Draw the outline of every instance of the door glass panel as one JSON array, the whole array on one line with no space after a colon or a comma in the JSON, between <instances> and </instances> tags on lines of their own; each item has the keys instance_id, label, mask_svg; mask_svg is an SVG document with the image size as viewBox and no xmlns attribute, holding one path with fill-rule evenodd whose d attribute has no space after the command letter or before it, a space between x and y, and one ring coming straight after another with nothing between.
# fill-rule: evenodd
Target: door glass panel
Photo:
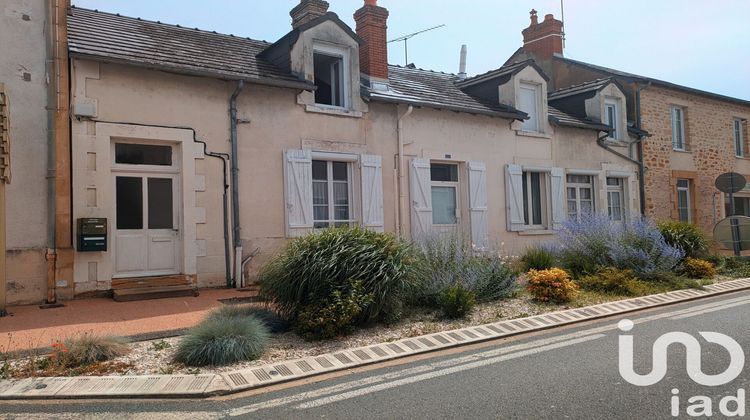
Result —
<instances>
[{"instance_id":1,"label":"door glass panel","mask_svg":"<svg viewBox=\"0 0 750 420\"><path fill-rule=\"evenodd\" d=\"M116 207L117 229L124 230L134 230L143 229L143 191L142 178L138 177L116 177Z\"/></svg>"},{"instance_id":2,"label":"door glass panel","mask_svg":"<svg viewBox=\"0 0 750 420\"><path fill-rule=\"evenodd\" d=\"M456 212L456 189L453 187L438 187L432 187L433 217L433 224L440 225L449 225L457 223Z\"/></svg>"},{"instance_id":3,"label":"door glass panel","mask_svg":"<svg viewBox=\"0 0 750 420\"><path fill-rule=\"evenodd\" d=\"M115 162L119 164L147 165L168 166L172 166L172 146L167 146L149 145L125 143L117 143L115 146Z\"/></svg>"},{"instance_id":4,"label":"door glass panel","mask_svg":"<svg viewBox=\"0 0 750 420\"><path fill-rule=\"evenodd\" d=\"M148 221L149 229L173 229L174 225L173 214L174 216L173 198L172 179L168 178L148 178Z\"/></svg>"}]
</instances>

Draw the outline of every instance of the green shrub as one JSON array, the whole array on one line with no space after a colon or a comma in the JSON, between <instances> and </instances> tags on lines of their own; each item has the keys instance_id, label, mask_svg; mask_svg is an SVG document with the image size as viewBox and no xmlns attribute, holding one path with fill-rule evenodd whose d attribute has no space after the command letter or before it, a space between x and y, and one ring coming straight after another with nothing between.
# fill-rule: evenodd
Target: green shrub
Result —
<instances>
[{"instance_id":1,"label":"green shrub","mask_svg":"<svg viewBox=\"0 0 750 420\"><path fill-rule=\"evenodd\" d=\"M64 340L62 344L55 345L54 355L57 363L65 367L78 367L88 365L99 362L108 361L127 354L130 350L127 339L121 337L109 336L99 336L91 334L85 334L80 336L75 337Z\"/></svg>"},{"instance_id":2,"label":"green shrub","mask_svg":"<svg viewBox=\"0 0 750 420\"><path fill-rule=\"evenodd\" d=\"M517 284L517 273L492 250L474 250L469 243L456 235L435 234L422 237L415 245L419 252L422 277L420 283L420 287L416 289L412 300L417 304L437 307L440 294L447 288L458 285L474 293L478 301L484 302L497 300L510 296L515 292Z\"/></svg>"},{"instance_id":3,"label":"green shrub","mask_svg":"<svg viewBox=\"0 0 750 420\"><path fill-rule=\"evenodd\" d=\"M219 317L227 318L244 317L253 317L264 323L271 333L277 334L289 331L290 327L288 322L279 316L277 313L270 309L253 305L224 305L208 313L208 318Z\"/></svg>"},{"instance_id":4,"label":"green shrub","mask_svg":"<svg viewBox=\"0 0 750 420\"><path fill-rule=\"evenodd\" d=\"M476 303L476 299L474 293L471 291L466 289L460 285L456 285L447 288L439 295L438 304L444 316L451 319L456 319L465 317L472 311Z\"/></svg>"},{"instance_id":5,"label":"green shrub","mask_svg":"<svg viewBox=\"0 0 750 420\"><path fill-rule=\"evenodd\" d=\"M685 257L700 258L705 257L709 248L709 241L706 236L697 225L690 223L678 221L666 221L658 224L659 230L668 244L685 252Z\"/></svg>"},{"instance_id":6,"label":"green shrub","mask_svg":"<svg viewBox=\"0 0 750 420\"><path fill-rule=\"evenodd\" d=\"M636 278L632 270L624 270L611 267L600 269L596 274L587 275L577 280L582 289L618 295L631 296L641 296L649 293L648 285Z\"/></svg>"},{"instance_id":7,"label":"green shrub","mask_svg":"<svg viewBox=\"0 0 750 420\"><path fill-rule=\"evenodd\" d=\"M408 244L400 241L390 234L378 233L358 228L332 228L291 241L283 251L269 262L261 271L259 281L262 296L268 299L286 319L295 321L301 310L330 300L334 291L344 288L350 279L358 279L362 281L363 294L372 296L372 302L364 307L355 322L360 323L380 320L385 316L384 311L395 300L401 300L414 288L419 277L419 267L413 248Z\"/></svg>"},{"instance_id":8,"label":"green shrub","mask_svg":"<svg viewBox=\"0 0 750 420\"><path fill-rule=\"evenodd\" d=\"M527 290L531 293L535 300L542 302L565 303L574 299L578 294L578 286L575 282L571 280L569 274L564 270L556 268L538 271L536 270L530 270L527 274L528 279Z\"/></svg>"},{"instance_id":9,"label":"green shrub","mask_svg":"<svg viewBox=\"0 0 750 420\"><path fill-rule=\"evenodd\" d=\"M269 332L263 322L253 317L210 317L192 329L179 343L174 357L176 361L189 366L220 366L240 362L254 360L260 357L268 343L269 337Z\"/></svg>"},{"instance_id":10,"label":"green shrub","mask_svg":"<svg viewBox=\"0 0 750 420\"><path fill-rule=\"evenodd\" d=\"M366 295L363 291L362 282L358 281L348 281L346 286L338 290L334 290L326 300L305 306L298 315L296 324L297 330L302 336L309 340L328 339L347 334L351 331L356 320L368 306L372 304L373 298L371 293Z\"/></svg>"},{"instance_id":11,"label":"green shrub","mask_svg":"<svg viewBox=\"0 0 750 420\"><path fill-rule=\"evenodd\" d=\"M714 265L710 262L705 260L693 258L686 258L683 262L680 272L687 277L695 279L710 279L716 276L717 271Z\"/></svg>"},{"instance_id":12,"label":"green shrub","mask_svg":"<svg viewBox=\"0 0 750 420\"><path fill-rule=\"evenodd\" d=\"M530 270L544 270L554 268L557 262L557 258L554 252L550 248L541 246L535 246L526 249L520 259L521 268L523 272L527 272Z\"/></svg>"},{"instance_id":13,"label":"green shrub","mask_svg":"<svg viewBox=\"0 0 750 420\"><path fill-rule=\"evenodd\" d=\"M750 262L746 257L724 256L717 256L709 256L707 260L715 265L718 274L730 277L741 278L750 277Z\"/></svg>"}]
</instances>

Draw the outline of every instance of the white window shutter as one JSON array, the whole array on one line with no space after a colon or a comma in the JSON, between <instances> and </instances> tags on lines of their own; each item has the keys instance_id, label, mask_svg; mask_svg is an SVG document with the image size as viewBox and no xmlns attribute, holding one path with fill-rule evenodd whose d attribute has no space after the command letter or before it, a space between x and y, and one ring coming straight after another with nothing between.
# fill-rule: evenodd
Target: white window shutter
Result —
<instances>
[{"instance_id":1,"label":"white window shutter","mask_svg":"<svg viewBox=\"0 0 750 420\"><path fill-rule=\"evenodd\" d=\"M523 231L525 227L523 211L523 171L520 165L510 164L506 166L506 209L507 231Z\"/></svg>"},{"instance_id":2,"label":"white window shutter","mask_svg":"<svg viewBox=\"0 0 750 420\"><path fill-rule=\"evenodd\" d=\"M551 177L551 198L552 216L551 225L552 229L560 229L566 217L566 203L564 183L564 170L561 168L552 168L550 173Z\"/></svg>"},{"instance_id":3,"label":"white window shutter","mask_svg":"<svg viewBox=\"0 0 750 420\"><path fill-rule=\"evenodd\" d=\"M471 236L472 242L475 246L481 249L487 248L489 244L488 211L487 200L486 170L486 166L484 162L472 161L468 163L470 192L469 190Z\"/></svg>"},{"instance_id":4,"label":"white window shutter","mask_svg":"<svg viewBox=\"0 0 750 420\"><path fill-rule=\"evenodd\" d=\"M308 150L286 150L284 158L285 192L287 232L287 237L297 237L302 236L313 231L313 209L312 186L312 152Z\"/></svg>"},{"instance_id":5,"label":"white window shutter","mask_svg":"<svg viewBox=\"0 0 750 420\"><path fill-rule=\"evenodd\" d=\"M411 226L412 240L417 240L430 232L432 225L432 203L431 182L430 163L429 159L415 158L411 160L410 181L410 196L412 204L411 219Z\"/></svg>"},{"instance_id":6,"label":"white window shutter","mask_svg":"<svg viewBox=\"0 0 750 420\"><path fill-rule=\"evenodd\" d=\"M362 227L378 232L384 232L383 188L382 165L382 160L381 156L371 155L361 155L362 209Z\"/></svg>"}]
</instances>

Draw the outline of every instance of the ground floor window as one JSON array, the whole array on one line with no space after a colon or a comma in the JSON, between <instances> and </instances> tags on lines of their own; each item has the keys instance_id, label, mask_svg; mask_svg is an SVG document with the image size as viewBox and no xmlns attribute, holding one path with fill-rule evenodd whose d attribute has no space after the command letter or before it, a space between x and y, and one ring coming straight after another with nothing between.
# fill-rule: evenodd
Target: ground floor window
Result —
<instances>
[{"instance_id":1,"label":"ground floor window","mask_svg":"<svg viewBox=\"0 0 750 420\"><path fill-rule=\"evenodd\" d=\"M548 205L549 201L547 181L547 174L543 172L538 172L524 171L522 177L524 224L530 227L546 229L548 225Z\"/></svg>"},{"instance_id":2,"label":"ground floor window","mask_svg":"<svg viewBox=\"0 0 750 420\"><path fill-rule=\"evenodd\" d=\"M334 226L349 226L352 222L352 212L351 165L347 162L312 160L312 166L313 210L314 228L318 229Z\"/></svg>"},{"instance_id":3,"label":"ground floor window","mask_svg":"<svg viewBox=\"0 0 750 420\"><path fill-rule=\"evenodd\" d=\"M625 221L625 191L624 187L625 183L623 178L607 177L607 183L608 215L610 220L620 222Z\"/></svg>"},{"instance_id":4,"label":"ground floor window","mask_svg":"<svg viewBox=\"0 0 750 420\"><path fill-rule=\"evenodd\" d=\"M432 206L432 223L435 225L454 225L458 223L458 187L459 183L458 174L458 165L454 164L431 163L430 168L431 184Z\"/></svg>"},{"instance_id":5,"label":"ground floor window","mask_svg":"<svg viewBox=\"0 0 750 420\"><path fill-rule=\"evenodd\" d=\"M686 179L677 179L677 207L679 220L685 222L692 222L692 213L690 203L691 203L690 184L690 180Z\"/></svg>"},{"instance_id":6,"label":"ground floor window","mask_svg":"<svg viewBox=\"0 0 750 420\"><path fill-rule=\"evenodd\" d=\"M583 214L589 214L595 212L593 177L589 175L580 175L570 174L566 176L567 192L567 209L569 218L577 218Z\"/></svg>"},{"instance_id":7,"label":"ground floor window","mask_svg":"<svg viewBox=\"0 0 750 420\"><path fill-rule=\"evenodd\" d=\"M734 204L734 212L732 212L732 208L728 193L725 196L725 211L727 216L737 215L742 216L746 216L750 217L750 197L746 196L733 196Z\"/></svg>"}]
</instances>

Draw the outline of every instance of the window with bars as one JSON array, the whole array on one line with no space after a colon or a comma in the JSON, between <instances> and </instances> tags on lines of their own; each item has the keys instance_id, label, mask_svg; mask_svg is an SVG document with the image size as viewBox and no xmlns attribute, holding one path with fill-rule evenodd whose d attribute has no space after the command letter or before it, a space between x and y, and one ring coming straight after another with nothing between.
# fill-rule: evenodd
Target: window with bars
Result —
<instances>
[{"instance_id":1,"label":"window with bars","mask_svg":"<svg viewBox=\"0 0 750 420\"><path fill-rule=\"evenodd\" d=\"M313 212L314 228L319 229L335 226L336 227L352 225L355 221L352 216L352 205L351 164L346 162L313 160L312 164Z\"/></svg>"},{"instance_id":2,"label":"window with bars","mask_svg":"<svg viewBox=\"0 0 750 420\"><path fill-rule=\"evenodd\" d=\"M607 197L608 215L611 221L624 222L626 217L625 210L625 182L624 178L607 177Z\"/></svg>"},{"instance_id":3,"label":"window with bars","mask_svg":"<svg viewBox=\"0 0 750 420\"><path fill-rule=\"evenodd\" d=\"M567 200L568 218L578 218L580 215L594 213L595 207L593 177L589 175L580 175L570 174L566 176Z\"/></svg>"}]
</instances>

